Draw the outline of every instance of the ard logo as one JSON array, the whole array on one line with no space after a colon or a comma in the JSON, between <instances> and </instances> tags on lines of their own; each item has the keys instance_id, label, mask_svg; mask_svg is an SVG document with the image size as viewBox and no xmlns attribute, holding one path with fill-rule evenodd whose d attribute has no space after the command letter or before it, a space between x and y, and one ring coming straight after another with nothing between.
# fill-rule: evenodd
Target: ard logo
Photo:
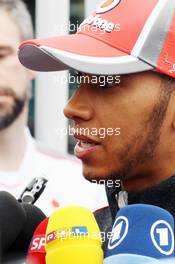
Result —
<instances>
[{"instance_id":1,"label":"ard logo","mask_svg":"<svg viewBox=\"0 0 175 264\"><path fill-rule=\"evenodd\" d=\"M172 228L170 225L170 224L163 220L159 220L152 225L150 235L151 233L151 238L154 245L157 250L161 253L167 256L171 255L173 253L174 249L174 233Z\"/></svg>"},{"instance_id":2,"label":"ard logo","mask_svg":"<svg viewBox=\"0 0 175 264\"><path fill-rule=\"evenodd\" d=\"M123 216L121 216L117 218L113 226L112 233L112 238L109 240L108 249L113 249L120 245L127 235L128 233L129 226L129 222L127 218Z\"/></svg>"},{"instance_id":3,"label":"ard logo","mask_svg":"<svg viewBox=\"0 0 175 264\"><path fill-rule=\"evenodd\" d=\"M109 11L116 7L121 1L122 0L104 0L97 8L96 13L104 13Z\"/></svg>"}]
</instances>

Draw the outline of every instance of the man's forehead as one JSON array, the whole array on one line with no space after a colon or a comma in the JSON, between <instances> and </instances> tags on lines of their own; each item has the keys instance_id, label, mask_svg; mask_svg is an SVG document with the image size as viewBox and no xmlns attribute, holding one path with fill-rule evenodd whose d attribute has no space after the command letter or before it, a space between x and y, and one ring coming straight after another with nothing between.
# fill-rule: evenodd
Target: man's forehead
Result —
<instances>
[{"instance_id":1,"label":"man's forehead","mask_svg":"<svg viewBox=\"0 0 175 264\"><path fill-rule=\"evenodd\" d=\"M7 11L1 8L0 11L0 46L9 47L13 47L17 48L21 40L20 37L20 35L18 27L11 16L10 15Z\"/></svg>"}]
</instances>

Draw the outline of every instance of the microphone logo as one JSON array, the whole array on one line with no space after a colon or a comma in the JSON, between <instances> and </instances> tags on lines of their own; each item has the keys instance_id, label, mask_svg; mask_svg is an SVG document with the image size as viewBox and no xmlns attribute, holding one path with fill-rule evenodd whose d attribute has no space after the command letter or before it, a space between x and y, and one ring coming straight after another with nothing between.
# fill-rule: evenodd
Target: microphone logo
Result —
<instances>
[{"instance_id":1,"label":"microphone logo","mask_svg":"<svg viewBox=\"0 0 175 264\"><path fill-rule=\"evenodd\" d=\"M121 216L117 218L113 226L112 232L112 236L110 240L109 239L108 249L113 249L119 245L124 240L128 233L129 226L129 222L127 218L123 216Z\"/></svg>"},{"instance_id":2,"label":"microphone logo","mask_svg":"<svg viewBox=\"0 0 175 264\"><path fill-rule=\"evenodd\" d=\"M62 229L57 230L50 233L46 236L46 244L48 244L56 240L66 240L71 239L71 240L75 238L88 237L89 234L88 229L86 226L75 226L73 227L69 227Z\"/></svg>"},{"instance_id":3,"label":"microphone logo","mask_svg":"<svg viewBox=\"0 0 175 264\"><path fill-rule=\"evenodd\" d=\"M38 236L34 236L30 245L30 252L36 252L45 253L45 241L46 243L45 235L36 235Z\"/></svg>"},{"instance_id":4,"label":"microphone logo","mask_svg":"<svg viewBox=\"0 0 175 264\"><path fill-rule=\"evenodd\" d=\"M167 256L171 255L173 253L174 249L174 233L170 224L165 221L161 220L157 221L152 225L150 235L151 235L151 239L154 245L159 252Z\"/></svg>"},{"instance_id":5,"label":"microphone logo","mask_svg":"<svg viewBox=\"0 0 175 264\"><path fill-rule=\"evenodd\" d=\"M88 231L87 227L83 227L79 226L81 227L73 227L72 230L72 234L75 236L83 236L81 235L87 236L88 235Z\"/></svg>"}]
</instances>

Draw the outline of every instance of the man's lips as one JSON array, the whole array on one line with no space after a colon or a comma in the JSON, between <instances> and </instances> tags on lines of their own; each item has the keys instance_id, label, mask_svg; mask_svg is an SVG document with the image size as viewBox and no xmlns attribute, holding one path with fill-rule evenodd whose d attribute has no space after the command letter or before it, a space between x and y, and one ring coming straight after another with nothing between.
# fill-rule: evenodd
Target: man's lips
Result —
<instances>
[{"instance_id":1,"label":"man's lips","mask_svg":"<svg viewBox=\"0 0 175 264\"><path fill-rule=\"evenodd\" d=\"M74 133L74 138L75 138L79 141L85 142L97 145L101 143L101 140L97 139L99 140L93 138L89 136L81 135L77 133Z\"/></svg>"},{"instance_id":2,"label":"man's lips","mask_svg":"<svg viewBox=\"0 0 175 264\"><path fill-rule=\"evenodd\" d=\"M97 150L101 145L99 139L98 141L93 139L90 137L89 137L82 135L74 134L74 137L79 140L78 141L75 147L74 152L77 157L78 158L82 159L83 158L88 154L93 152Z\"/></svg>"}]
</instances>

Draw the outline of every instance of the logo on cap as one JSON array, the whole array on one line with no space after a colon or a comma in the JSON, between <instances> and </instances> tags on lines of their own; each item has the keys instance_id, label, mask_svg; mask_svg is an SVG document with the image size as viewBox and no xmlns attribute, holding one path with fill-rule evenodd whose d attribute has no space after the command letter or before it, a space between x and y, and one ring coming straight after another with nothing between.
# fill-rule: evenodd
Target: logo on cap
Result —
<instances>
[{"instance_id":1,"label":"logo on cap","mask_svg":"<svg viewBox=\"0 0 175 264\"><path fill-rule=\"evenodd\" d=\"M157 221L152 225L151 230L151 238L154 245L159 252L163 254L168 256L172 254L174 250L174 233L170 224L165 221L161 220L159 221Z\"/></svg>"},{"instance_id":2,"label":"logo on cap","mask_svg":"<svg viewBox=\"0 0 175 264\"><path fill-rule=\"evenodd\" d=\"M101 4L97 7L96 12L97 13L104 13L108 11L109 11L117 6L121 1L122 0L103 0Z\"/></svg>"},{"instance_id":3,"label":"logo on cap","mask_svg":"<svg viewBox=\"0 0 175 264\"><path fill-rule=\"evenodd\" d=\"M113 249L119 245L125 238L128 233L129 223L127 218L123 216L121 216L117 218L114 224L112 231L112 237L109 241L108 247L109 249Z\"/></svg>"}]
</instances>

